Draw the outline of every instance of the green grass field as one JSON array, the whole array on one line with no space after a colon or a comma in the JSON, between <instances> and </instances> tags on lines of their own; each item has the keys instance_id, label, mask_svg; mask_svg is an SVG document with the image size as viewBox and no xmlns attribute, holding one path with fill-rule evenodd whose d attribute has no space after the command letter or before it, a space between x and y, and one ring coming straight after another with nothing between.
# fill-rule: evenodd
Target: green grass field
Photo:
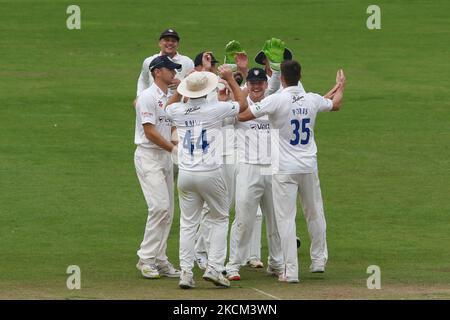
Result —
<instances>
[{"instance_id":1,"label":"green grass field","mask_svg":"<svg viewBox=\"0 0 450 320\"><path fill-rule=\"evenodd\" d=\"M0 299L272 299L268 294L283 299L450 299L450 161L450 98L449 1L380 1L382 30L367 30L366 25L368 1L208 1L204 0L160 2L152 1L75 1L81 8L81 30L68 30L66 8L72 1L38 1L0 0ZM336 69L343 67L347 77L345 103L342 112L320 115L316 128L320 175L328 227L329 261L325 275L309 274L309 241L301 211L297 218L298 231L304 241L300 251L301 281L299 285L284 285L260 271L245 269L242 274L245 279L226 290L217 290L196 271L197 289L189 291L180 290L175 279L143 280L135 268L136 252L142 238L147 211L133 165L134 110L131 104L135 96L136 81L144 58L156 52L159 33L170 25L181 34L180 52L190 56L207 49L222 57L225 44L232 39L239 40L252 58L266 39L275 36L283 39L303 66L303 83L307 90L324 94L334 83ZM77 264L81 268L82 290L66 289L66 267ZM377 264L381 269L382 290L367 290L366 267ZM169 241L170 260L178 265L178 209ZM263 256L268 254L264 239Z\"/></svg>"}]
</instances>

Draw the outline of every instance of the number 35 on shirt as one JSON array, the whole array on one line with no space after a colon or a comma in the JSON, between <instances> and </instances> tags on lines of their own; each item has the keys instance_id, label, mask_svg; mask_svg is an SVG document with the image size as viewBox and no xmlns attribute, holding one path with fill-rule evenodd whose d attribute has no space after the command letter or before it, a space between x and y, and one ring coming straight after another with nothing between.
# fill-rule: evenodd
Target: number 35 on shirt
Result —
<instances>
[{"instance_id":1,"label":"number 35 on shirt","mask_svg":"<svg viewBox=\"0 0 450 320\"><path fill-rule=\"evenodd\" d=\"M304 145L308 144L309 142L311 132L309 126L310 122L310 118L304 118L300 120L296 119L292 119L291 121L292 131L293 129L292 135L292 139L290 140L290 144L295 146L299 144Z\"/></svg>"}]
</instances>

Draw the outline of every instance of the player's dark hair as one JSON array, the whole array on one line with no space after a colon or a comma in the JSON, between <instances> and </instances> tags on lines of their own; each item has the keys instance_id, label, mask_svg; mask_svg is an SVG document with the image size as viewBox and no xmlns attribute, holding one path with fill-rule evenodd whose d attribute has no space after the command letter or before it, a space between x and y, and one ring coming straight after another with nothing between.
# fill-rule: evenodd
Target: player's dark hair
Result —
<instances>
[{"instance_id":1,"label":"player's dark hair","mask_svg":"<svg viewBox=\"0 0 450 320\"><path fill-rule=\"evenodd\" d=\"M286 60L281 63L281 74L283 77L285 81L287 86L294 86L298 85L298 83L301 77L301 67L300 63L294 60Z\"/></svg>"},{"instance_id":2,"label":"player's dark hair","mask_svg":"<svg viewBox=\"0 0 450 320\"><path fill-rule=\"evenodd\" d=\"M242 73L238 71L236 71L233 75L233 76L235 80L238 84L240 87L243 82L244 78L244 77Z\"/></svg>"}]
</instances>

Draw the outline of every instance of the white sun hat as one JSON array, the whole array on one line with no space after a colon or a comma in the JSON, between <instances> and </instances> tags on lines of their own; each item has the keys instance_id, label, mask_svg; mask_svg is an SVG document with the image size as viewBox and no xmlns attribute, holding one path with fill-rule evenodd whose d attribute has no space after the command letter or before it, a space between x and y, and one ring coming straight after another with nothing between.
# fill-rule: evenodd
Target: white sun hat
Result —
<instances>
[{"instance_id":1,"label":"white sun hat","mask_svg":"<svg viewBox=\"0 0 450 320\"><path fill-rule=\"evenodd\" d=\"M182 80L180 84L178 85L177 90L180 94L186 97L193 98L198 98L204 96L208 94L217 88L218 82L218 76L211 72L204 71L200 72L194 72Z\"/></svg>"}]
</instances>

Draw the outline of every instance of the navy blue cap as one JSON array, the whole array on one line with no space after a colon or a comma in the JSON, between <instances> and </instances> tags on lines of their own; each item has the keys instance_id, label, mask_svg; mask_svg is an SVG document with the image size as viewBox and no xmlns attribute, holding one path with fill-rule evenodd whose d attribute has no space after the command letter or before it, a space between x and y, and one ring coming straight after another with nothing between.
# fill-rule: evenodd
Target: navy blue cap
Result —
<instances>
[{"instance_id":1,"label":"navy blue cap","mask_svg":"<svg viewBox=\"0 0 450 320\"><path fill-rule=\"evenodd\" d=\"M261 68L253 68L249 70L246 81L267 81L267 76L265 70Z\"/></svg>"},{"instance_id":2,"label":"navy blue cap","mask_svg":"<svg viewBox=\"0 0 450 320\"><path fill-rule=\"evenodd\" d=\"M165 29L160 35L159 40L166 37L172 37L176 39L178 40L176 41L180 41L180 38L178 34L175 30L171 29Z\"/></svg>"},{"instance_id":3,"label":"navy blue cap","mask_svg":"<svg viewBox=\"0 0 450 320\"><path fill-rule=\"evenodd\" d=\"M159 68L176 69L181 69L182 65L174 62L166 55L162 55L157 57L152 60L149 66L150 71L152 71L155 69Z\"/></svg>"}]
</instances>

